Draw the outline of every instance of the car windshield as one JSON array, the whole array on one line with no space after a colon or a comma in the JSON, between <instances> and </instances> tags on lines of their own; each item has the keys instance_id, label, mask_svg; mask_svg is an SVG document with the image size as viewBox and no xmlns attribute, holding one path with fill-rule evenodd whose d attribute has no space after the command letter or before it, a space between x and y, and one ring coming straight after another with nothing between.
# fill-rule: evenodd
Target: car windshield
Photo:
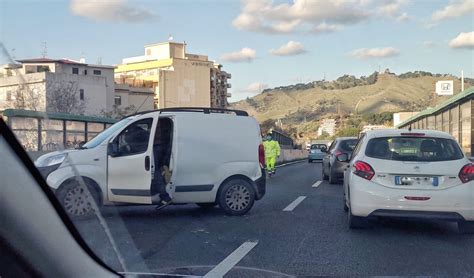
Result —
<instances>
[{"instance_id":1,"label":"car windshield","mask_svg":"<svg viewBox=\"0 0 474 278\"><path fill-rule=\"evenodd\" d=\"M340 142L340 146L339 148L343 151L348 152L352 152L356 145L358 141L357 139L351 139L349 140L343 140Z\"/></svg>"},{"instance_id":2,"label":"car windshield","mask_svg":"<svg viewBox=\"0 0 474 278\"><path fill-rule=\"evenodd\" d=\"M455 141L450 139L430 137L383 137L370 139L367 145L365 154L370 157L379 159L401 161L428 162L436 162L462 159L464 156L462 152Z\"/></svg>"},{"instance_id":3,"label":"car windshield","mask_svg":"<svg viewBox=\"0 0 474 278\"><path fill-rule=\"evenodd\" d=\"M95 137L94 138L83 145L82 148L89 149L95 148L95 147L99 145L117 131L122 128L130 122L133 118L134 117L129 117L119 121L100 133Z\"/></svg>"},{"instance_id":4,"label":"car windshield","mask_svg":"<svg viewBox=\"0 0 474 278\"><path fill-rule=\"evenodd\" d=\"M327 146L322 144L313 144L312 146L311 144L311 149L320 149L327 148Z\"/></svg>"},{"instance_id":5,"label":"car windshield","mask_svg":"<svg viewBox=\"0 0 474 278\"><path fill-rule=\"evenodd\" d=\"M85 242L102 262L124 276L140 275L210 277L414 276L421 274L431 276L474 277L474 235L474 202L474 76L474 0L45 0L0 0L0 120L5 123L0 138L7 129L25 152L18 156L34 163L34 171L58 203L51 203L70 219ZM2 261L44 257L44 263L55 262L66 270L70 263L88 261L83 258L66 259L74 247L33 249L34 238L18 242L32 250L12 256L2 256L2 247L9 244L2 235L11 226L2 217L4 200L9 200L10 191L0 182L0 277L20 276L2 272ZM23 181L12 174L10 160L0 156L1 181L7 174L11 185L23 189ZM17 202L23 213L42 211L34 202L25 204ZM32 276L91 277L86 268L80 273ZM54 224L32 216L30 221Z\"/></svg>"}]
</instances>

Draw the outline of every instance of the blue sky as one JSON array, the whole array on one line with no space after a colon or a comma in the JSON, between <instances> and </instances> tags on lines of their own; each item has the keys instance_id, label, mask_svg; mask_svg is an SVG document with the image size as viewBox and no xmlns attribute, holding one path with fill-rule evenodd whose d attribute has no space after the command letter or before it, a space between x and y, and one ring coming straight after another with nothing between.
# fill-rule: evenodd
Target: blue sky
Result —
<instances>
[{"instance_id":1,"label":"blue sky","mask_svg":"<svg viewBox=\"0 0 474 278\"><path fill-rule=\"evenodd\" d=\"M169 34L173 35L175 41L186 41L188 52L208 55L210 59L220 62L231 74L233 101L256 93L263 88L322 79L334 79L344 74L369 75L375 70L388 68L395 73L418 70L459 75L462 69L467 77L474 77L474 1L464 0L417 0L305 0L283 1L150 1L103 0L95 3L87 0L49 1L0 0L0 39L9 53L17 59L42 56L42 42L46 42L48 57L80 59L82 52L88 63L95 63L100 56L103 64L117 64L125 57L143 55L143 45L167 40ZM8 59L2 56L0 62L5 63Z\"/></svg>"}]
</instances>

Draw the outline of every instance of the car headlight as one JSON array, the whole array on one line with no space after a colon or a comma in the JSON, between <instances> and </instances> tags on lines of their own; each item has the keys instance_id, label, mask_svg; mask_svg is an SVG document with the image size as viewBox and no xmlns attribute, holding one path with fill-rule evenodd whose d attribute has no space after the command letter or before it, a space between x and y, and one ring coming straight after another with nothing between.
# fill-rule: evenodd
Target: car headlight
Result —
<instances>
[{"instance_id":1,"label":"car headlight","mask_svg":"<svg viewBox=\"0 0 474 278\"><path fill-rule=\"evenodd\" d=\"M58 154L53 156L47 157L43 159L40 157L35 163L36 167L46 167L58 165L58 166L64 161L67 156L67 154L63 153L62 154Z\"/></svg>"}]
</instances>

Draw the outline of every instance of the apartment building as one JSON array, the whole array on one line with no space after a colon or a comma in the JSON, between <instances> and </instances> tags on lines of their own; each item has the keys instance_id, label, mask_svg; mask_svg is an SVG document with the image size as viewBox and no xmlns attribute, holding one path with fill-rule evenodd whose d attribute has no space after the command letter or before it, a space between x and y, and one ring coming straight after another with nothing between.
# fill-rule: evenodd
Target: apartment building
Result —
<instances>
[{"instance_id":1,"label":"apartment building","mask_svg":"<svg viewBox=\"0 0 474 278\"><path fill-rule=\"evenodd\" d=\"M227 80L231 78L231 74L226 72L222 70L222 64L214 64L214 68L211 68L210 77L210 89L211 107L218 108L227 108L228 104L227 99L231 97L231 94L227 92L227 88L231 88L231 84Z\"/></svg>"},{"instance_id":2,"label":"apartment building","mask_svg":"<svg viewBox=\"0 0 474 278\"><path fill-rule=\"evenodd\" d=\"M124 58L115 71L115 81L120 84L126 84L154 89L154 104L155 108L181 107L210 107L216 105L222 107L227 105L227 101L223 99L223 93L227 98L227 91L222 88L218 90L212 91L211 87L213 83L210 76L215 75L214 80L217 86L217 79L221 82L225 82L225 86L229 86L226 80L231 77L226 73L225 78L219 67L216 68L213 61L210 61L206 55L193 54L186 52L186 43L168 42L146 45L144 51L144 55L135 57Z\"/></svg>"},{"instance_id":3,"label":"apartment building","mask_svg":"<svg viewBox=\"0 0 474 278\"><path fill-rule=\"evenodd\" d=\"M0 111L10 108L17 108L36 111L59 112L64 112L88 115L98 115L103 111L109 111L113 108L114 98L114 66L96 65L65 59L36 58L19 60L14 64L8 64L0 67ZM75 107L65 107L71 104ZM72 101L74 97L77 101Z\"/></svg>"},{"instance_id":4,"label":"apartment building","mask_svg":"<svg viewBox=\"0 0 474 278\"><path fill-rule=\"evenodd\" d=\"M325 132L329 134L330 136L334 136L335 135L336 127L336 120L334 119L323 119L320 124L320 126L317 131L317 135L320 136Z\"/></svg>"}]
</instances>

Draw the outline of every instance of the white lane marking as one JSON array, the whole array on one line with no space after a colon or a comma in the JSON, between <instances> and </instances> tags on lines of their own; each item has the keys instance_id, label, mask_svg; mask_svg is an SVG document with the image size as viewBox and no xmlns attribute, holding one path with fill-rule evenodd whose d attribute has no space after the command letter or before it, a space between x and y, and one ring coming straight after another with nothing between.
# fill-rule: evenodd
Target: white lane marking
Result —
<instances>
[{"instance_id":1,"label":"white lane marking","mask_svg":"<svg viewBox=\"0 0 474 278\"><path fill-rule=\"evenodd\" d=\"M222 277L228 272L255 247L258 243L258 241L246 241L239 247L235 250L221 262L205 275L204 277Z\"/></svg>"},{"instance_id":2,"label":"white lane marking","mask_svg":"<svg viewBox=\"0 0 474 278\"><path fill-rule=\"evenodd\" d=\"M285 208L284 207L283 211L294 211L292 210L301 203L306 197L307 196L300 196L296 199Z\"/></svg>"},{"instance_id":3,"label":"white lane marking","mask_svg":"<svg viewBox=\"0 0 474 278\"><path fill-rule=\"evenodd\" d=\"M319 181L315 182L312 186L312 187L317 188L322 182L323 181Z\"/></svg>"}]
</instances>

